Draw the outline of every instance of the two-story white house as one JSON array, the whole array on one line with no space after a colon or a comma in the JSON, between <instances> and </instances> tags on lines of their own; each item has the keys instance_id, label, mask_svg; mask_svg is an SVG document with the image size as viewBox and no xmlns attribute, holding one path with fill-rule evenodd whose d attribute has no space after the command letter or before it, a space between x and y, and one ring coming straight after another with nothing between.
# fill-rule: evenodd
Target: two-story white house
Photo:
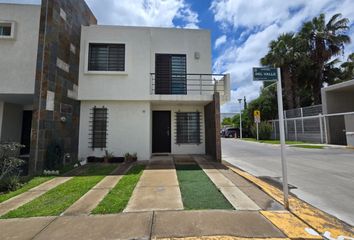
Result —
<instances>
[{"instance_id":1,"label":"two-story white house","mask_svg":"<svg viewBox=\"0 0 354 240\"><path fill-rule=\"evenodd\" d=\"M153 154L208 154L220 161L221 156L219 131L220 125L220 102L228 101L230 96L230 75L212 75L211 37L209 31L203 30L137 27L111 26L95 26L82 27L81 40L81 49L78 90L78 98L81 102L79 144L79 157L84 158L91 156L101 157L105 154L105 150L112 152L117 156L122 156L126 153L137 153L139 160L148 160Z\"/></svg>"}]
</instances>

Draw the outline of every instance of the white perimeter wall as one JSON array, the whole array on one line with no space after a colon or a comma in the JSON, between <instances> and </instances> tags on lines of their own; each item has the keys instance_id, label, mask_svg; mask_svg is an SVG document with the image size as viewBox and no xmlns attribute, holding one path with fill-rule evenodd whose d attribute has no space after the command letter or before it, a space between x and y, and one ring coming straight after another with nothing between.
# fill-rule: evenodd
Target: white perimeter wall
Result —
<instances>
[{"instance_id":1,"label":"white perimeter wall","mask_svg":"<svg viewBox=\"0 0 354 240\"><path fill-rule=\"evenodd\" d=\"M15 22L15 39L0 39L0 81L1 85L0 89L0 93L11 94L11 93L24 94L33 94L34 92L37 55L40 14L40 5L3 4L0 4L0 21L8 21Z\"/></svg>"},{"instance_id":2,"label":"white perimeter wall","mask_svg":"<svg viewBox=\"0 0 354 240\"><path fill-rule=\"evenodd\" d=\"M79 146L79 157L85 159L90 156L102 157L105 153L105 149L94 149L90 148L90 135L91 130L90 123L91 110L94 106L99 107L105 106L108 110L108 125L107 148L108 152L113 152L115 156L123 156L127 152L133 153L137 152L139 160L147 160L151 158L152 144L152 111L171 111L171 124L172 134L171 145L172 154L205 154L205 139L204 116L204 105L175 105L171 104L167 105L150 105L150 102L136 101L81 101L81 108ZM201 137L202 143L198 145L196 144L183 144L179 145L175 144L175 126L175 113L179 111L186 112L194 112L199 111L201 116Z\"/></svg>"}]
</instances>

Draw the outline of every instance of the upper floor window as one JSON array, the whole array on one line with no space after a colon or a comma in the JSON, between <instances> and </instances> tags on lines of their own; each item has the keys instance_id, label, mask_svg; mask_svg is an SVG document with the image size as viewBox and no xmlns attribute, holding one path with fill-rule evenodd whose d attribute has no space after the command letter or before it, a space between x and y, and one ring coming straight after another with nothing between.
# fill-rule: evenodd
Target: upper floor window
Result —
<instances>
[{"instance_id":1,"label":"upper floor window","mask_svg":"<svg viewBox=\"0 0 354 240\"><path fill-rule=\"evenodd\" d=\"M93 43L89 43L89 48L88 71L118 71L125 72L125 44L109 44Z\"/></svg>"},{"instance_id":2,"label":"upper floor window","mask_svg":"<svg viewBox=\"0 0 354 240\"><path fill-rule=\"evenodd\" d=\"M13 36L13 23L9 22L0 22L0 39L1 37L4 38L12 38Z\"/></svg>"}]
</instances>

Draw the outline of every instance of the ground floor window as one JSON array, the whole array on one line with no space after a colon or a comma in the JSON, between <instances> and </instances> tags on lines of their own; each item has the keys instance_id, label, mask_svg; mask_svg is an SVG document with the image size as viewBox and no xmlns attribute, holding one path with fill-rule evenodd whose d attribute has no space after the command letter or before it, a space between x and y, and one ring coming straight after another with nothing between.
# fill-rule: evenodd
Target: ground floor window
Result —
<instances>
[{"instance_id":1,"label":"ground floor window","mask_svg":"<svg viewBox=\"0 0 354 240\"><path fill-rule=\"evenodd\" d=\"M176 143L179 144L199 144L201 143L200 130L200 113L198 112L177 112L176 115L176 127L177 131L176 138Z\"/></svg>"},{"instance_id":2,"label":"ground floor window","mask_svg":"<svg viewBox=\"0 0 354 240\"><path fill-rule=\"evenodd\" d=\"M107 108L104 107L100 108L94 107L92 110L92 114L91 119L92 117L91 126L92 130L91 135L91 145L92 149L99 148L104 149L102 148L106 148L107 142Z\"/></svg>"}]
</instances>

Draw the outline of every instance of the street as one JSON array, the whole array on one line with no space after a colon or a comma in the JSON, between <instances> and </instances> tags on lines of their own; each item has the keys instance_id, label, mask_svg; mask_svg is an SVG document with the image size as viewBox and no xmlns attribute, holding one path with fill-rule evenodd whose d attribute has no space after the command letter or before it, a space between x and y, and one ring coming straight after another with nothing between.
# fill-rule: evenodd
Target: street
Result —
<instances>
[{"instance_id":1,"label":"street","mask_svg":"<svg viewBox=\"0 0 354 240\"><path fill-rule=\"evenodd\" d=\"M324 211L333 215L349 224L354 225L354 150L346 149L306 149L291 147L287 147L286 152L288 167L288 175L289 183L297 188L290 191L303 200ZM239 168L259 177L281 177L280 145L263 144L232 139L222 139L222 149L223 159Z\"/></svg>"}]
</instances>

